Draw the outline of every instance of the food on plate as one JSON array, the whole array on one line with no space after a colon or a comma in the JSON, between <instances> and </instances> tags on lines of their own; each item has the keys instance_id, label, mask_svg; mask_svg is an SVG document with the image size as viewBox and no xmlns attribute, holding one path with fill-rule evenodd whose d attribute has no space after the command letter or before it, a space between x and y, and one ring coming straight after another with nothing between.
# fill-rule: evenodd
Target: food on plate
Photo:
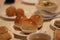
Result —
<instances>
[{"instance_id":1,"label":"food on plate","mask_svg":"<svg viewBox=\"0 0 60 40\"><path fill-rule=\"evenodd\" d=\"M17 16L15 20L15 23L16 27L21 28L18 26L21 26L24 19L25 20L28 18L25 16Z\"/></svg>"},{"instance_id":2,"label":"food on plate","mask_svg":"<svg viewBox=\"0 0 60 40\"><path fill-rule=\"evenodd\" d=\"M16 16L24 15L24 10L19 8L19 9L16 10Z\"/></svg>"},{"instance_id":3,"label":"food on plate","mask_svg":"<svg viewBox=\"0 0 60 40\"><path fill-rule=\"evenodd\" d=\"M55 3L44 1L42 1L37 4L40 6L53 6L54 4Z\"/></svg>"},{"instance_id":4,"label":"food on plate","mask_svg":"<svg viewBox=\"0 0 60 40\"><path fill-rule=\"evenodd\" d=\"M54 40L60 40L60 30L58 29L59 30L55 30L54 35Z\"/></svg>"},{"instance_id":5,"label":"food on plate","mask_svg":"<svg viewBox=\"0 0 60 40\"><path fill-rule=\"evenodd\" d=\"M16 11L16 8L13 6L9 6L6 10L6 15L10 17L14 16Z\"/></svg>"},{"instance_id":6,"label":"food on plate","mask_svg":"<svg viewBox=\"0 0 60 40\"><path fill-rule=\"evenodd\" d=\"M41 16L36 14L37 15L32 15L30 19L32 19L35 23L36 21L37 25L41 25L43 22L43 20Z\"/></svg>"},{"instance_id":7,"label":"food on plate","mask_svg":"<svg viewBox=\"0 0 60 40\"><path fill-rule=\"evenodd\" d=\"M28 20L24 20L22 23L22 26L20 27L22 31L26 33L30 33L35 32L38 28L37 24L32 20L30 19L26 19Z\"/></svg>"},{"instance_id":8,"label":"food on plate","mask_svg":"<svg viewBox=\"0 0 60 40\"><path fill-rule=\"evenodd\" d=\"M9 40L13 37L12 36L8 31L8 29L4 26L0 26L0 40Z\"/></svg>"},{"instance_id":9,"label":"food on plate","mask_svg":"<svg viewBox=\"0 0 60 40\"><path fill-rule=\"evenodd\" d=\"M54 24L56 27L60 28L60 20L56 20Z\"/></svg>"}]
</instances>

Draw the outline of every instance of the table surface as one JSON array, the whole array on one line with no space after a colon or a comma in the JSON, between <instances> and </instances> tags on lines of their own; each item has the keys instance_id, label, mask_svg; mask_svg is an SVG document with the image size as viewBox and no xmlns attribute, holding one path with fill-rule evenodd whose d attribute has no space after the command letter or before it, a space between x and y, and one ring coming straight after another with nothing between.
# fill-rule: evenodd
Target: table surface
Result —
<instances>
[{"instance_id":1,"label":"table surface","mask_svg":"<svg viewBox=\"0 0 60 40\"><path fill-rule=\"evenodd\" d=\"M8 6L13 5L17 8L21 8L27 11L28 12L27 15L28 13L27 17L33 15L31 14L35 14L33 13L37 10L35 6L36 5L30 5L22 3L21 0L15 0L15 3L13 4L8 5L4 5L4 0L0 0L0 15ZM47 21L43 23L43 28L40 30L47 31L49 31L45 33L48 34L52 36L53 34L53 30L51 30L49 26L50 26L50 21ZM14 21L5 20L1 18L0 19L0 26L4 25L2 26L8 26L8 27L14 24ZM49 1L55 2L58 6L57 12L59 12L60 10L60 0L51 0ZM19 39L13 38L15 39L12 40L21 40Z\"/></svg>"}]
</instances>

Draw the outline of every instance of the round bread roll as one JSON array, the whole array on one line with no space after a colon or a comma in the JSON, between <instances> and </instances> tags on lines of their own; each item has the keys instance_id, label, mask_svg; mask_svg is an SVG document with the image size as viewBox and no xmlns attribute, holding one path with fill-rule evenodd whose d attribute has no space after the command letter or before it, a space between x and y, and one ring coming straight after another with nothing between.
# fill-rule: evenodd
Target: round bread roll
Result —
<instances>
[{"instance_id":1,"label":"round bread roll","mask_svg":"<svg viewBox=\"0 0 60 40\"><path fill-rule=\"evenodd\" d=\"M14 6L11 6L7 8L6 11L6 15L10 17L14 16L15 15L16 9Z\"/></svg>"},{"instance_id":2,"label":"round bread roll","mask_svg":"<svg viewBox=\"0 0 60 40\"><path fill-rule=\"evenodd\" d=\"M42 24L43 22L43 21L42 17L36 14L30 17L32 18L29 18L36 22L38 26Z\"/></svg>"},{"instance_id":3,"label":"round bread roll","mask_svg":"<svg viewBox=\"0 0 60 40\"><path fill-rule=\"evenodd\" d=\"M24 20L22 23L22 26L20 27L22 31L26 33L30 33L35 32L38 28L36 23L30 19L26 19L28 20Z\"/></svg>"},{"instance_id":4,"label":"round bread roll","mask_svg":"<svg viewBox=\"0 0 60 40\"><path fill-rule=\"evenodd\" d=\"M24 15L24 10L22 9L17 9L16 12L16 16Z\"/></svg>"},{"instance_id":5,"label":"round bread roll","mask_svg":"<svg viewBox=\"0 0 60 40\"><path fill-rule=\"evenodd\" d=\"M15 23L16 27L20 28L21 27L18 27L22 25L22 21L27 19L27 17L25 16L17 16L15 20Z\"/></svg>"}]
</instances>

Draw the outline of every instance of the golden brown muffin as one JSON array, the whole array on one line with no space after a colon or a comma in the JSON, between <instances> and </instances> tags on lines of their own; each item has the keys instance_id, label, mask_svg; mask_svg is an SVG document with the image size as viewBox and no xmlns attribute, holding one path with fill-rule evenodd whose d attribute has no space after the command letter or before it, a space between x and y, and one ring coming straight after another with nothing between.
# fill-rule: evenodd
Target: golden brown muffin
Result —
<instances>
[{"instance_id":1,"label":"golden brown muffin","mask_svg":"<svg viewBox=\"0 0 60 40\"><path fill-rule=\"evenodd\" d=\"M33 20L30 19L25 20L22 22L22 27L20 27L23 32L27 32L27 33L35 32L38 29L37 24ZM27 31L25 31L26 29ZM24 30L24 31L23 31ZM27 32L28 31L28 32Z\"/></svg>"},{"instance_id":2,"label":"golden brown muffin","mask_svg":"<svg viewBox=\"0 0 60 40\"><path fill-rule=\"evenodd\" d=\"M10 17L14 16L15 15L16 9L14 6L11 6L7 8L6 11L6 15Z\"/></svg>"},{"instance_id":3,"label":"golden brown muffin","mask_svg":"<svg viewBox=\"0 0 60 40\"><path fill-rule=\"evenodd\" d=\"M54 35L54 40L60 40L60 30L55 30Z\"/></svg>"},{"instance_id":4,"label":"golden brown muffin","mask_svg":"<svg viewBox=\"0 0 60 40\"><path fill-rule=\"evenodd\" d=\"M43 22L42 17L36 14L34 15L32 15L30 19L31 19L37 23L37 25L41 25Z\"/></svg>"},{"instance_id":5,"label":"golden brown muffin","mask_svg":"<svg viewBox=\"0 0 60 40\"><path fill-rule=\"evenodd\" d=\"M8 30L5 26L1 26L3 27L0 27L0 34L8 32Z\"/></svg>"},{"instance_id":6,"label":"golden brown muffin","mask_svg":"<svg viewBox=\"0 0 60 40\"><path fill-rule=\"evenodd\" d=\"M22 15L23 17L24 13L24 10L22 9L17 9L16 12L16 16L18 16Z\"/></svg>"},{"instance_id":7,"label":"golden brown muffin","mask_svg":"<svg viewBox=\"0 0 60 40\"><path fill-rule=\"evenodd\" d=\"M23 20L26 20L28 18L25 16L17 16L15 20L15 25L20 26L21 26ZM18 28L20 28L19 26Z\"/></svg>"}]
</instances>

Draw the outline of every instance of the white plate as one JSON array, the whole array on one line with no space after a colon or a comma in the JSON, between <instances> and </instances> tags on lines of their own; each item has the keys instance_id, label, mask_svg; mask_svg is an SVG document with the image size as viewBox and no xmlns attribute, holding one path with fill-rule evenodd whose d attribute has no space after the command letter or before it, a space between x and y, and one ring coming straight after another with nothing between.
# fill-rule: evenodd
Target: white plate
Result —
<instances>
[{"instance_id":1,"label":"white plate","mask_svg":"<svg viewBox=\"0 0 60 40\"><path fill-rule=\"evenodd\" d=\"M37 0L22 0L22 2L33 4L37 3L39 1Z\"/></svg>"},{"instance_id":2,"label":"white plate","mask_svg":"<svg viewBox=\"0 0 60 40\"><path fill-rule=\"evenodd\" d=\"M15 19L16 17L17 16L9 17L7 16L5 12L2 12L1 15L2 18L9 19Z\"/></svg>"},{"instance_id":3,"label":"white plate","mask_svg":"<svg viewBox=\"0 0 60 40\"><path fill-rule=\"evenodd\" d=\"M50 23L50 24L54 29L52 30L56 29L54 30L59 29L60 29L60 28L56 27L54 24L56 20L60 20L60 18L57 18L53 19Z\"/></svg>"},{"instance_id":4,"label":"white plate","mask_svg":"<svg viewBox=\"0 0 60 40\"><path fill-rule=\"evenodd\" d=\"M28 35L24 34L23 33L23 32L19 30L19 31L14 29L14 26L10 26L9 29L12 33L17 35L20 36L28 36L29 34ZM36 31L37 33L40 29Z\"/></svg>"},{"instance_id":5,"label":"white plate","mask_svg":"<svg viewBox=\"0 0 60 40\"><path fill-rule=\"evenodd\" d=\"M10 17L7 16L5 10L7 9L3 10L0 16L3 18L8 19L12 19L12 20L16 18L16 16ZM29 13L27 10L24 10L26 15L26 13ZM28 15L29 14L27 14L27 15Z\"/></svg>"}]
</instances>

